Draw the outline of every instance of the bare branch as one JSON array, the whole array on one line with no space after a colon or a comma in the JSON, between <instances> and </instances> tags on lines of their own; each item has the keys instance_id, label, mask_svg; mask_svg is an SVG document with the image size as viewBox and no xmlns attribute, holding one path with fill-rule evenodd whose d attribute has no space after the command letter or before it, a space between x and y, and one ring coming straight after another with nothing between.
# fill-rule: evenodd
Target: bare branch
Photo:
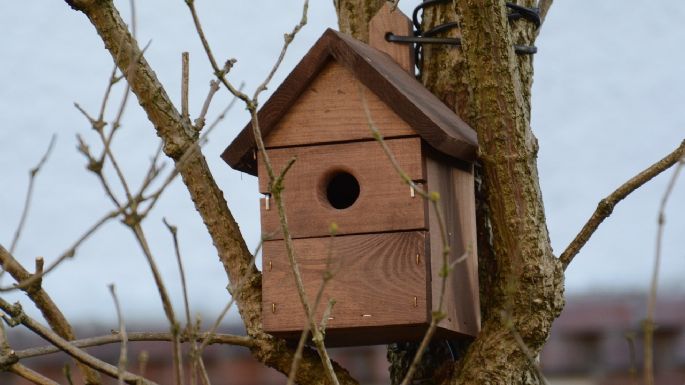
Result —
<instances>
[{"instance_id":1,"label":"bare branch","mask_svg":"<svg viewBox=\"0 0 685 385\"><path fill-rule=\"evenodd\" d=\"M9 252L0 245L0 261L5 271L9 272L12 276L19 284L11 289L20 288L24 291L39 310L52 329L60 336L66 339L75 339L75 334L71 326L63 314L45 290L41 287L42 277L46 272L43 267L43 258L36 258L36 270L34 274L30 274ZM80 370L83 372L88 384L100 384L100 379L96 372L80 364Z\"/></svg>"},{"instance_id":2,"label":"bare branch","mask_svg":"<svg viewBox=\"0 0 685 385\"><path fill-rule=\"evenodd\" d=\"M17 279L17 284L5 287L0 287L0 292L5 292L19 289L23 290L33 285L44 276L52 271L64 261L74 256L79 246L93 234L103 225L110 220L116 217L123 212L125 208L121 208L121 209L113 211L107 214L94 224L61 255L54 261L40 274L34 274L23 279ZM5 257L5 254L1 251L7 251L0 247L0 257ZM5 262L3 260L3 267Z\"/></svg>"},{"instance_id":3,"label":"bare branch","mask_svg":"<svg viewBox=\"0 0 685 385\"><path fill-rule=\"evenodd\" d=\"M538 5L541 22L543 24L546 17L548 12L552 5L554 0L539 0Z\"/></svg>"},{"instance_id":4,"label":"bare branch","mask_svg":"<svg viewBox=\"0 0 685 385\"><path fill-rule=\"evenodd\" d=\"M113 299L117 315L119 327L119 334L121 337L120 352L117 369L118 367L118 379L119 385L123 385L123 374L126 370L127 362L127 344L128 340L123 314L115 290L114 284L110 284L109 289Z\"/></svg>"},{"instance_id":5,"label":"bare branch","mask_svg":"<svg viewBox=\"0 0 685 385\"><path fill-rule=\"evenodd\" d=\"M42 157L36 166L29 170L29 183L22 212L19 223L17 227L9 250L13 254L22 232L29 211L33 193L33 189L36 176L46 162L54 147L56 140L56 134L53 134L50 141L47 149Z\"/></svg>"},{"instance_id":6,"label":"bare branch","mask_svg":"<svg viewBox=\"0 0 685 385\"><path fill-rule=\"evenodd\" d=\"M622 185L608 196L599 202L598 207L587 222L559 258L565 270L573 259L594 233L602 222L610 216L616 204L650 180L675 164L685 155L685 139L678 148L662 159L650 166Z\"/></svg>"},{"instance_id":7,"label":"bare branch","mask_svg":"<svg viewBox=\"0 0 685 385\"><path fill-rule=\"evenodd\" d=\"M218 81L211 80L210 83L210 88L200 113L198 117L194 122L195 128L198 132L201 131L205 124L205 117L208 111L209 106L215 93L219 90L220 85Z\"/></svg>"},{"instance_id":8,"label":"bare branch","mask_svg":"<svg viewBox=\"0 0 685 385\"><path fill-rule=\"evenodd\" d=\"M317 292L311 312L307 314L307 319L301 333L288 376L288 380L287 385L294 385L295 377L302 359L302 353L310 331L310 325L314 323L314 313L319 306L327 283L334 277L334 273L331 268L332 262L332 256L335 236L337 232L337 225L333 223L330 227L330 243L328 249L328 253L326 261L326 268L323 273L321 283ZM316 338L322 339L325 332L325 326L333 306L336 300L331 299L321 321ZM285 178L285 174L294 161L294 158L285 166L280 178Z\"/></svg>"},{"instance_id":9,"label":"bare branch","mask_svg":"<svg viewBox=\"0 0 685 385\"><path fill-rule=\"evenodd\" d=\"M256 102L260 93L266 90L269 83L272 79L275 73L280 66L284 58L290 44L294 39L298 32L306 25L309 0L305 0L303 4L302 13L300 21L293 29L290 33L284 35L284 44L278 58L266 78L256 89L252 98Z\"/></svg>"},{"instance_id":10,"label":"bare branch","mask_svg":"<svg viewBox=\"0 0 685 385\"><path fill-rule=\"evenodd\" d=\"M158 268L148 244L141 226L139 222L127 223L127 224L133 232L137 241L145 256L152 272L162 303L164 311L170 325L171 334L175 336L173 340L173 363L175 371L176 385L182 385L183 380L182 373L182 362L180 340L180 331L179 325L175 317L173 306Z\"/></svg>"},{"instance_id":11,"label":"bare branch","mask_svg":"<svg viewBox=\"0 0 685 385\"><path fill-rule=\"evenodd\" d=\"M10 318L3 316L4 320L12 326L19 324L23 325L38 335L44 338L80 362L113 378L118 378L118 369L112 365L98 359L71 344L71 343L40 324L24 313L19 303L12 305L0 297L0 307ZM122 375L126 383L131 384L141 384L152 385L155 383L129 372L124 372Z\"/></svg>"},{"instance_id":12,"label":"bare branch","mask_svg":"<svg viewBox=\"0 0 685 385\"><path fill-rule=\"evenodd\" d=\"M189 94L188 90L189 86L189 52L182 52L182 71L181 94L181 115L183 119L189 119L189 104L188 102Z\"/></svg>"},{"instance_id":13,"label":"bare branch","mask_svg":"<svg viewBox=\"0 0 685 385\"><path fill-rule=\"evenodd\" d=\"M681 155L680 161L678 163L663 195L659 207L657 223L658 224L656 237L655 254L653 269L648 299L647 306L647 315L643 325L644 331L644 381L646 385L654 385L653 360L653 334L655 325L654 321L660 263L662 251L663 234L665 226L665 222L666 206L685 162L685 155Z\"/></svg>"},{"instance_id":14,"label":"bare branch","mask_svg":"<svg viewBox=\"0 0 685 385\"><path fill-rule=\"evenodd\" d=\"M19 364L13 364L9 369L9 371L35 384L40 385L58 385L60 384L46 377L35 371L28 368L23 365Z\"/></svg>"},{"instance_id":15,"label":"bare branch","mask_svg":"<svg viewBox=\"0 0 685 385\"><path fill-rule=\"evenodd\" d=\"M239 346L249 348L255 345L254 340L247 336L239 336L231 334L215 333L206 332L198 335L191 339L186 335L181 336L181 342L195 341L199 342L207 339L208 345L218 344ZM105 345L122 342L122 337L119 333L69 341L72 345L78 348L84 348ZM127 337L129 342L155 341L160 342L172 342L174 337L170 332L128 332ZM52 345L27 349L14 352L14 356L19 360L27 358L36 357L60 352L61 349Z\"/></svg>"},{"instance_id":16,"label":"bare branch","mask_svg":"<svg viewBox=\"0 0 685 385\"><path fill-rule=\"evenodd\" d=\"M163 218L163 222L171 234L172 236L177 262L178 267L181 280L184 302L185 311L187 326L189 328L191 324L191 315L188 297L186 277L180 252L177 234L177 227L168 223L165 217Z\"/></svg>"}]
</instances>

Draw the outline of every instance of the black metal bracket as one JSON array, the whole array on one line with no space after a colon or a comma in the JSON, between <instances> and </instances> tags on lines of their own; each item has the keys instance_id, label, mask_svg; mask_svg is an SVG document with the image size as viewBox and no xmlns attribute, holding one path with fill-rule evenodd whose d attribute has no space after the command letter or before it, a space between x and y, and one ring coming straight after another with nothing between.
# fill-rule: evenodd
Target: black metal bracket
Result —
<instances>
[{"instance_id":1,"label":"black metal bracket","mask_svg":"<svg viewBox=\"0 0 685 385\"><path fill-rule=\"evenodd\" d=\"M403 44L439 44L461 46L461 38L441 38L437 37L409 36L401 36L388 33L385 37L387 41ZM514 49L517 54L535 54L537 51L537 47L533 46L514 45Z\"/></svg>"},{"instance_id":2,"label":"black metal bracket","mask_svg":"<svg viewBox=\"0 0 685 385\"><path fill-rule=\"evenodd\" d=\"M415 7L412 13L412 22L414 26L414 36L403 36L395 35L389 32L385 37L386 41L402 44L415 44L415 62L420 69L423 57L422 50L422 44L441 44L446 45L461 46L461 38L434 37L435 35L455 28L459 28L459 22L450 22L439 25L425 32L421 30L421 24L419 20L419 13L425 8L433 5L451 2L453 0L426 0ZM538 8L530 8L507 2L506 5L511 11L508 15L508 20L513 21L522 19L534 24L536 29L540 27L541 21ZM514 50L516 54L523 55L531 55L537 53L537 47L533 46L518 45L514 45Z\"/></svg>"}]
</instances>

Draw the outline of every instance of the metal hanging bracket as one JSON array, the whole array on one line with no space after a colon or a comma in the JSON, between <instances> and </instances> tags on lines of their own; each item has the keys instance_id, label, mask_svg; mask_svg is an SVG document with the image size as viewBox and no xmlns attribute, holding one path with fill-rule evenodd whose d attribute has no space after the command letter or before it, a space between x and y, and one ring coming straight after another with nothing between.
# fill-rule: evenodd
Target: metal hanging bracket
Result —
<instances>
[{"instance_id":1,"label":"metal hanging bracket","mask_svg":"<svg viewBox=\"0 0 685 385\"><path fill-rule=\"evenodd\" d=\"M451 0L426 0L417 6L412 13L412 22L414 26L414 31L413 36L401 36L388 32L385 36L386 41L402 44L415 44L415 62L420 69L423 57L422 48L422 44L441 44L446 45L461 46L461 38L436 37L437 34L459 27L459 22L450 22L439 25L427 31L422 31L419 19L419 12L429 6L451 2ZM540 27L542 21L539 12L539 8L534 8L524 7L511 2L506 2L506 7L512 11L507 14L509 20L512 21L523 19L534 24L536 29ZM514 50L516 54L523 55L531 55L537 53L537 47L533 46L519 45L514 45Z\"/></svg>"}]
</instances>

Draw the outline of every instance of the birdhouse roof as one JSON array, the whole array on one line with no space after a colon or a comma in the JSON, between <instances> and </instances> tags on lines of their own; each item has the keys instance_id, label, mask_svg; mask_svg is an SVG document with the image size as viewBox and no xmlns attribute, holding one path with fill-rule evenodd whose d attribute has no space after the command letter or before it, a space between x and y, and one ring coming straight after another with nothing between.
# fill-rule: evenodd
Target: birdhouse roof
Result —
<instances>
[{"instance_id":1,"label":"birdhouse roof","mask_svg":"<svg viewBox=\"0 0 685 385\"><path fill-rule=\"evenodd\" d=\"M259 123L263 137L267 137L306 88L328 62L333 60L347 69L363 84L376 94L389 108L410 125L422 139L438 151L455 158L471 162L475 157L478 145L475 131L411 75L403 69L389 56L345 34L328 28L315 44L258 112ZM258 172L253 150L256 146L251 124L249 122L222 154L222 158L233 168L254 175Z\"/></svg>"}]
</instances>

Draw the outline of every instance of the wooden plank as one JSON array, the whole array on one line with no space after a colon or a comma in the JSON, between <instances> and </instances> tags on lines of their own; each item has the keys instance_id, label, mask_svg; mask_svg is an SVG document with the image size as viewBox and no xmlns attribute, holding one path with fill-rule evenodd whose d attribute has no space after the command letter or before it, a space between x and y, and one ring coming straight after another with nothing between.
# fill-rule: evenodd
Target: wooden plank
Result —
<instances>
[{"instance_id":1,"label":"wooden plank","mask_svg":"<svg viewBox=\"0 0 685 385\"><path fill-rule=\"evenodd\" d=\"M410 19L398 9L392 10L393 6L386 2L374 17L369 21L369 45L374 48L389 55L391 58L410 74L414 75L414 50L412 44L401 44L388 42L385 37L387 33L391 33L401 36L413 36L413 27Z\"/></svg>"},{"instance_id":2,"label":"wooden plank","mask_svg":"<svg viewBox=\"0 0 685 385\"><path fill-rule=\"evenodd\" d=\"M265 139L266 148L321 143L372 139L360 92L364 92L372 119L385 138L416 135L410 126L379 99L372 91L357 81L349 70L334 62L330 62L321 71L277 124Z\"/></svg>"},{"instance_id":3,"label":"wooden plank","mask_svg":"<svg viewBox=\"0 0 685 385\"><path fill-rule=\"evenodd\" d=\"M320 304L316 311L316 319L320 320L324 310L331 299L336 301L327 326L327 335L334 335L336 330L352 331L377 327L417 325L429 323L428 261L425 257L428 247L425 232L390 233L302 239L293 241L308 298L312 305L322 281L323 273L328 270L333 271L333 277L327 284ZM263 273L263 325L266 332L273 333L296 332L302 330L306 320L304 310L299 299L283 241L265 241L263 247L262 269ZM402 340L403 336L384 335L383 340ZM415 262L419 254L419 265Z\"/></svg>"},{"instance_id":4,"label":"wooden plank","mask_svg":"<svg viewBox=\"0 0 685 385\"><path fill-rule=\"evenodd\" d=\"M468 254L463 261L455 265L448 278L443 308L448 317L438 325L442 328L463 334L474 336L480 331L480 311L478 277L474 182L472 170L466 170L438 159L430 154L426 159L427 187L429 191L437 191L440 195L440 205L445 221L450 251L448 258L450 263ZM433 310L438 310L442 279L439 274L443 264L442 256L443 244L440 234L439 223L434 208L430 204L429 212Z\"/></svg>"},{"instance_id":5,"label":"wooden plank","mask_svg":"<svg viewBox=\"0 0 685 385\"><path fill-rule=\"evenodd\" d=\"M302 147L295 147L269 150L269 155L275 170L278 174L289 159L296 155L297 160L286 176L283 195L290 230L293 237L298 238L324 236L328 235L330 224L334 222L338 225L338 234L351 234L426 229L425 202L418 197L411 198L409 187L403 182L376 141ZM420 137L386 140L386 142L400 166L411 179L420 181L424 179ZM348 172L355 177L359 185L359 197L349 208L335 209L327 198L326 188L329 177L340 171ZM262 234L272 239L282 238L278 213L271 201L269 211L262 198L261 210ZM266 173L260 158L259 185L261 193L268 193L268 178L264 177Z\"/></svg>"}]
</instances>

